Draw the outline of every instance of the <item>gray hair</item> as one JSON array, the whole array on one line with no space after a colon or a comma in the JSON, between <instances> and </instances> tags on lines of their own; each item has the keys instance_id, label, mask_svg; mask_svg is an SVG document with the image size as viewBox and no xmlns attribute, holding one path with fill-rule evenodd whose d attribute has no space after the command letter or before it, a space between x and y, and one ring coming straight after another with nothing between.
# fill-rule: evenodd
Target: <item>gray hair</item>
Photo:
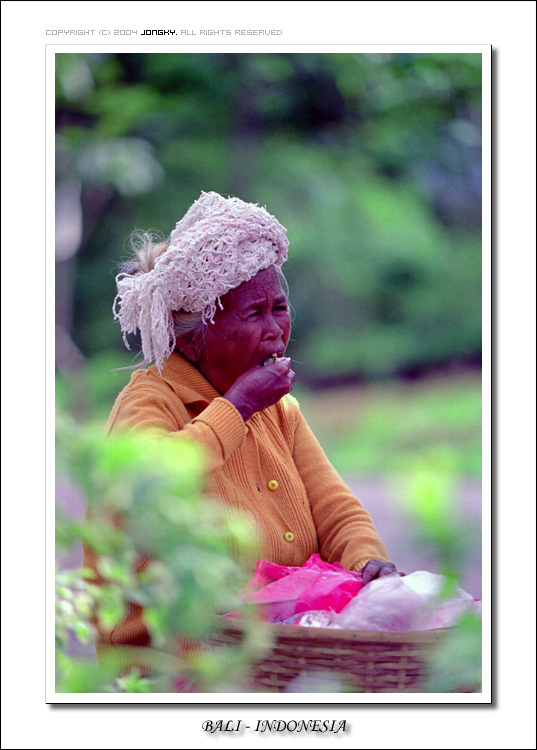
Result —
<instances>
[{"instance_id":1,"label":"gray hair","mask_svg":"<svg viewBox=\"0 0 537 750\"><path fill-rule=\"evenodd\" d=\"M174 333L176 338L176 342L181 340L186 341L190 336L198 334L203 342L207 325L203 321L203 316L201 312L195 312L175 311L172 313L174 328Z\"/></svg>"}]
</instances>

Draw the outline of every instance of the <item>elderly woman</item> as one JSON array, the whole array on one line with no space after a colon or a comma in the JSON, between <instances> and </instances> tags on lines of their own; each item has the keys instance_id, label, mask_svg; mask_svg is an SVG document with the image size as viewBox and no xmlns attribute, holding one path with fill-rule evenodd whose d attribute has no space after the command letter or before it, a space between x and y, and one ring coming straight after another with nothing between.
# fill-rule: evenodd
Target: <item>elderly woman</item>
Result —
<instances>
[{"instance_id":1,"label":"elderly woman","mask_svg":"<svg viewBox=\"0 0 537 750\"><path fill-rule=\"evenodd\" d=\"M211 192L203 193L179 222L166 243L147 245L117 279L118 294L114 306L124 335L139 331L146 365L154 360L154 366L135 371L114 406L106 428L152 428L173 436L188 435L208 449L210 473L207 493L250 515L258 528L258 557L281 564L300 566L315 552L328 562L340 561L348 570L362 570L364 582L396 571L368 515L329 462L301 413L298 402L290 394L295 377L289 358L284 356L290 338L291 322L281 267L287 258L288 241L285 228L263 208ZM131 612L131 626L116 634L115 642L148 642L133 626L138 612Z\"/></svg>"}]
</instances>

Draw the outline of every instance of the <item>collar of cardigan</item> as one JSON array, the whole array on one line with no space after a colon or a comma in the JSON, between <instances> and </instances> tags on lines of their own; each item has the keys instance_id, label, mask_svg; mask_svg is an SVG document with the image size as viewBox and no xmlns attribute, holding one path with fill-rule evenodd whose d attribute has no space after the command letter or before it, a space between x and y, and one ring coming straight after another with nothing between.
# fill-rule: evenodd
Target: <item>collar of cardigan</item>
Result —
<instances>
[{"instance_id":1,"label":"collar of cardigan","mask_svg":"<svg viewBox=\"0 0 537 750\"><path fill-rule=\"evenodd\" d=\"M174 351L163 363L161 376L159 375L156 366L149 368L155 371L154 375L168 383L181 400L186 404L200 402L207 405L221 395L185 356Z\"/></svg>"}]
</instances>

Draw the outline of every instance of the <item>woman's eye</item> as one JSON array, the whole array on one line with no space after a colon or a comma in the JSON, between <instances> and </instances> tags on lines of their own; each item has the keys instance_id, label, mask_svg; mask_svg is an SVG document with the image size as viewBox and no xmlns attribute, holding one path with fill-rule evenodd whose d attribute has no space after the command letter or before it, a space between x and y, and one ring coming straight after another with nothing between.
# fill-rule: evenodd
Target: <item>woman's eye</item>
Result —
<instances>
[{"instance_id":1,"label":"woman's eye","mask_svg":"<svg viewBox=\"0 0 537 750\"><path fill-rule=\"evenodd\" d=\"M286 305L279 305L273 308L273 312L288 312L288 306ZM248 314L248 318L253 318L261 316L263 314L261 310L255 310Z\"/></svg>"}]
</instances>

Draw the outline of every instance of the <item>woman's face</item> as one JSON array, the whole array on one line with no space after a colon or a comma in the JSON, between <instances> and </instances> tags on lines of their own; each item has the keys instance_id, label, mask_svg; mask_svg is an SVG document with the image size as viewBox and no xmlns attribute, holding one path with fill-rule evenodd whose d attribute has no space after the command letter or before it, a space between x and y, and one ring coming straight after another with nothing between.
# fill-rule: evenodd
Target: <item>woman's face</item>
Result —
<instances>
[{"instance_id":1,"label":"woman's face","mask_svg":"<svg viewBox=\"0 0 537 750\"><path fill-rule=\"evenodd\" d=\"M229 292L221 298L223 310L218 309L214 317L214 324L209 322L201 355L196 364L202 373L220 393L224 394L238 377L273 354L283 355L288 344L291 328L291 323L286 296L282 290L277 272L273 267L259 272L255 277Z\"/></svg>"}]
</instances>

